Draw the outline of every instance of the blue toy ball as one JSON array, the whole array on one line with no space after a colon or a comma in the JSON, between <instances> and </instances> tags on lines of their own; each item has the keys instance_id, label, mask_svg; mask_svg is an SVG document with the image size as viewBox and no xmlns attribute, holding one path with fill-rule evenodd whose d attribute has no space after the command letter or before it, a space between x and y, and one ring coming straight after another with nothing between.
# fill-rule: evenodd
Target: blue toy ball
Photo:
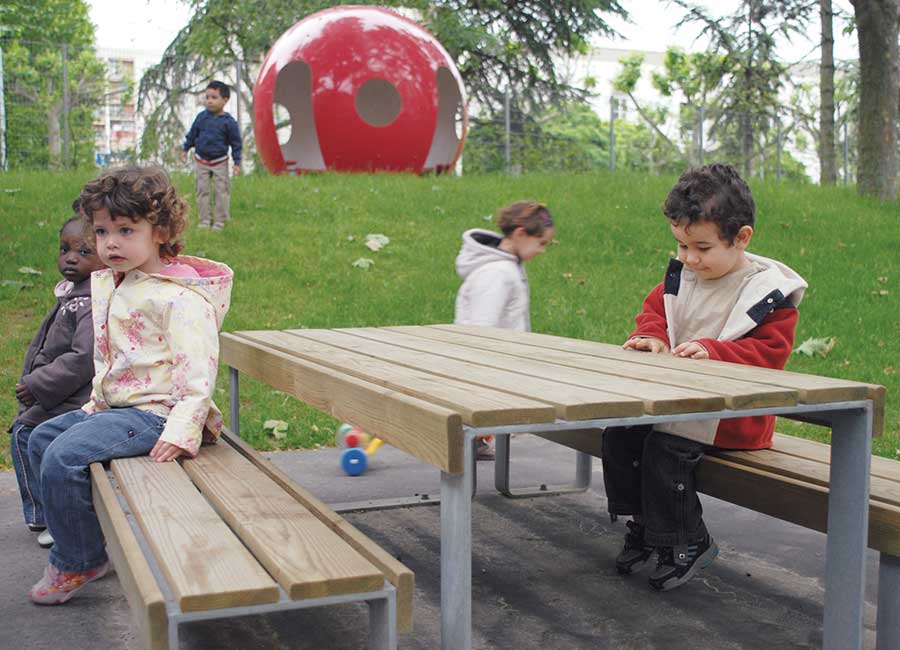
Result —
<instances>
[{"instance_id":1,"label":"blue toy ball","mask_svg":"<svg viewBox=\"0 0 900 650\"><path fill-rule=\"evenodd\" d=\"M342 454L341 459L341 466L347 475L352 476L357 476L363 474L367 468L367 456L364 450L358 447L346 449Z\"/></svg>"}]
</instances>

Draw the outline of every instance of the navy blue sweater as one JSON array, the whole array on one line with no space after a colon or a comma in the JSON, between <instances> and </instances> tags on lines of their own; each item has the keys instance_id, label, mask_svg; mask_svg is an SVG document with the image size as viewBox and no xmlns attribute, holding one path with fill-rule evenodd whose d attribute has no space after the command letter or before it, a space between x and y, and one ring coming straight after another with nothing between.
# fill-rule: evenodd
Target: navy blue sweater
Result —
<instances>
[{"instance_id":1,"label":"navy blue sweater","mask_svg":"<svg viewBox=\"0 0 900 650\"><path fill-rule=\"evenodd\" d=\"M186 153L193 147L197 156L203 160L213 162L227 158L229 145L230 145L235 166L240 166L241 162L242 141L237 123L229 113L212 114L207 110L203 110L195 119L184 141L183 149Z\"/></svg>"}]
</instances>

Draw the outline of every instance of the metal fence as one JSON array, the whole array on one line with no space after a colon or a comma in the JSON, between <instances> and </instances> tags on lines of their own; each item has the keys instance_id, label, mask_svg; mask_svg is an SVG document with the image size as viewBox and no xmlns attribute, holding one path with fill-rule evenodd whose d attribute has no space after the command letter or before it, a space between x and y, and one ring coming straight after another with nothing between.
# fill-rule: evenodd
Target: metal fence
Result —
<instances>
[{"instance_id":1,"label":"metal fence","mask_svg":"<svg viewBox=\"0 0 900 650\"><path fill-rule=\"evenodd\" d=\"M233 88L227 109L239 122L244 138L244 159L249 170L254 167L255 149L252 134L252 84L260 63L166 58L147 52L72 47L62 44L0 39L0 169L58 169L83 166L102 167L140 161L157 161L172 169L187 169L180 161L181 143L193 119L203 107L201 95L210 78L220 79ZM613 96L595 101L591 110L586 104L550 106L539 117L520 111L515 97L507 96L505 104L493 113L472 116L461 167L464 173L524 173L547 171L633 170L654 173L677 173L692 164L724 159L753 176L801 181L818 174L814 134L803 133L801 123L787 114L763 114L748 116L757 127L750 157L727 136L714 137L723 118L711 109L669 109L670 116L660 128L655 128L625 98ZM855 175L855 135L852 120L844 119L837 132L838 178L851 183ZM275 111L284 135L291 129L284 113Z\"/></svg>"}]
</instances>

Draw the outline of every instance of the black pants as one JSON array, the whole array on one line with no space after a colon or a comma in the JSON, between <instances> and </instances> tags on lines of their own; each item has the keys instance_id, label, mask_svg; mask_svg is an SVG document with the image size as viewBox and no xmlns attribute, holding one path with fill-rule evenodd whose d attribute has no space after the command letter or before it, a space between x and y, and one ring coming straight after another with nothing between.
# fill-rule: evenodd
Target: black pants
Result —
<instances>
[{"instance_id":1,"label":"black pants","mask_svg":"<svg viewBox=\"0 0 900 650\"><path fill-rule=\"evenodd\" d=\"M642 515L645 528L645 541L652 546L678 546L702 540L707 533L702 517L702 508L696 489L694 472L708 446L684 438L654 431L651 426L611 427L604 432L602 447L602 461L609 513L615 515Z\"/></svg>"}]
</instances>

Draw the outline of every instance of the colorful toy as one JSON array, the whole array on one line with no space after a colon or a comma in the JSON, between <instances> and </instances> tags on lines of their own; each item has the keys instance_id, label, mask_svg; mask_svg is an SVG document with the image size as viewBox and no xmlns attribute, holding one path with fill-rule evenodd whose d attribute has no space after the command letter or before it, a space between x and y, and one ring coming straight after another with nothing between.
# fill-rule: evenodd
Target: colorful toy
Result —
<instances>
[{"instance_id":1,"label":"colorful toy","mask_svg":"<svg viewBox=\"0 0 900 650\"><path fill-rule=\"evenodd\" d=\"M336 444L344 449L341 456L341 467L348 476L357 476L363 474L367 469L369 456L373 455L384 443L381 439L371 436L355 426L345 423L336 431Z\"/></svg>"},{"instance_id":2,"label":"colorful toy","mask_svg":"<svg viewBox=\"0 0 900 650\"><path fill-rule=\"evenodd\" d=\"M372 6L339 6L316 12L295 24L277 40L266 56L253 89L255 141L262 162L271 173L322 171L443 171L451 169L461 155L467 124L465 91L457 67L442 45L420 25L390 10ZM282 125L289 114L290 138L280 138L276 124Z\"/></svg>"}]
</instances>

